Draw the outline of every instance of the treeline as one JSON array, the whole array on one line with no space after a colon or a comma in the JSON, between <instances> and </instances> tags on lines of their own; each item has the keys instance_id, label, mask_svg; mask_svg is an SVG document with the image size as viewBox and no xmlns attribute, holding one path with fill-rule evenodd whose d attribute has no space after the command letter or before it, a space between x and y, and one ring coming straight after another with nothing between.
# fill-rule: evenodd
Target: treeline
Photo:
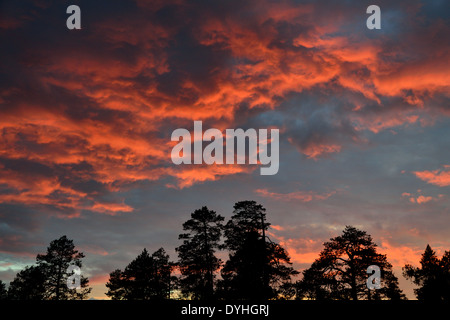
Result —
<instances>
[{"instance_id":1,"label":"treeline","mask_svg":"<svg viewBox=\"0 0 450 320\"><path fill-rule=\"evenodd\" d=\"M339 300L404 300L405 296L399 288L398 281L386 256L377 252L377 247L371 236L364 231L348 226L337 236L324 243L324 248L310 267L302 272L301 280L295 281L295 276L300 273L293 268L288 251L268 236L269 223L266 218L266 209L254 201L242 201L235 204L233 214L226 224L224 217L205 207L194 211L183 225L183 232L178 236L181 243L176 249L178 261L172 262L163 247L151 254L145 249L122 270L116 269L110 273L106 295L115 300L148 300L181 299L209 300L220 299L246 300L289 299ZM72 265L81 268L84 254L76 250L73 241L64 236L51 242L46 254L38 254L35 265L27 267L18 273L7 289L4 283L0 281L0 298L22 300L59 300L86 299L91 290L87 278L81 276L78 289L70 289L67 283L74 274L66 271ZM450 301L450 251L446 251L440 259L428 245L420 261L420 267L404 266L403 275L419 287L414 291L418 300L443 300ZM368 276L367 268L374 264L380 268L380 280L378 289L369 289L367 283ZM229 258L224 262L216 254L221 250L226 250Z\"/></svg>"},{"instance_id":2,"label":"treeline","mask_svg":"<svg viewBox=\"0 0 450 320\"><path fill-rule=\"evenodd\" d=\"M265 233L271 225L266 220L265 208L253 201L243 201L235 204L232 218L225 225L224 217L206 207L193 211L190 219L183 224L183 233L178 236L182 243L176 250L179 258L177 262L169 262L169 258L162 248L150 255L146 249L122 271L118 269L112 272L106 285L108 289L107 295L115 300L132 299L156 299L177 298L201 300L224 299L270 299L283 297L290 293L286 290L292 285L291 278L299 273L293 269L287 251L280 245L271 240ZM227 250L230 256L225 263L215 255L220 250ZM178 277L170 276L175 268L180 272Z\"/></svg>"},{"instance_id":3,"label":"treeline","mask_svg":"<svg viewBox=\"0 0 450 320\"><path fill-rule=\"evenodd\" d=\"M91 291L88 285L88 279L80 274L79 281L80 289L70 289L68 285L68 280L74 275L75 270L69 274L67 271L70 266L82 267L82 258L85 257L83 253L76 250L73 241L64 236L60 238L52 241L47 249L46 254L38 254L36 258L36 265L28 266L17 274L7 290L4 283L0 280L0 297L4 299L19 300L77 300L86 299Z\"/></svg>"}]
</instances>

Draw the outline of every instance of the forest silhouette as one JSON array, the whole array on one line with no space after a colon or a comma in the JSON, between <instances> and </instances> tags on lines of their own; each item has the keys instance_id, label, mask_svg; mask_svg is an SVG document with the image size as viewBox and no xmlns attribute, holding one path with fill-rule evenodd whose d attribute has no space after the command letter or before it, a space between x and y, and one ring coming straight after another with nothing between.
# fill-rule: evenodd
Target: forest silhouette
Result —
<instances>
[{"instance_id":1,"label":"forest silhouette","mask_svg":"<svg viewBox=\"0 0 450 320\"><path fill-rule=\"evenodd\" d=\"M268 236L268 231L271 225L267 220L265 207L253 201L240 201L235 204L233 214L225 224L225 218L205 206L193 212L190 217L182 226L183 233L179 235L180 244L176 249L178 260L172 262L163 247L150 254L146 248L123 269L112 270L109 276L106 295L113 300L196 300L203 301L228 300L406 300L405 296L399 286L398 281L386 256L377 252L377 247L369 233L347 225L341 234L324 243L322 251L309 268L300 273L294 269L287 250ZM37 254L35 265L24 267L7 286L0 280L0 300L82 300L88 298L91 291L88 278L81 276L78 289L70 289L67 285L69 278L75 274L66 272L69 266L82 267L83 253L76 250L73 240L63 236L50 243L45 254ZM427 301L450 301L450 251L446 251L440 259L428 244L420 261L420 266L404 265L403 276L418 286L414 291L417 299ZM380 268L380 288L370 290L367 285L367 268L373 264ZM228 261L223 261L216 255L220 251L227 251Z\"/></svg>"}]
</instances>

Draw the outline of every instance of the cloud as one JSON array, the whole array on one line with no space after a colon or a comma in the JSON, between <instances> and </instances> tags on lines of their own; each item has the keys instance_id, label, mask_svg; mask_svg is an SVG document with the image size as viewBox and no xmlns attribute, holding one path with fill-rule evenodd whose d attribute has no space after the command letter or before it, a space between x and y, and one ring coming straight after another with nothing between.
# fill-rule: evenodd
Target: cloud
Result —
<instances>
[{"instance_id":1,"label":"cloud","mask_svg":"<svg viewBox=\"0 0 450 320\"><path fill-rule=\"evenodd\" d=\"M437 196L426 196L421 194L423 190L419 189L418 189L416 194L406 192L402 193L402 197L404 197L408 199L410 203L420 204L424 204L432 201L436 201L444 199L446 197L442 194L438 194Z\"/></svg>"},{"instance_id":2,"label":"cloud","mask_svg":"<svg viewBox=\"0 0 450 320\"><path fill-rule=\"evenodd\" d=\"M271 192L266 189L258 189L254 191L261 196L271 198L282 201L293 201L308 202L318 200L325 200L332 196L332 195L336 194L336 191L328 192L330 193L321 194L311 191L297 191L283 194L279 193Z\"/></svg>"},{"instance_id":3,"label":"cloud","mask_svg":"<svg viewBox=\"0 0 450 320\"><path fill-rule=\"evenodd\" d=\"M307 92L315 97L329 91L335 96L349 98L353 106L320 107L323 101L313 100L316 106L305 111L303 123L287 123L286 138L308 158L317 159L341 152L346 144L366 141L358 134L362 129L377 133L386 129L418 121L419 117L410 107L403 113L397 108L383 106L393 97L423 109L423 102L446 92L447 77L442 66L449 60L440 46L431 58L428 51L418 50L419 57L410 58L402 46L391 47L389 39L372 39L361 34L351 38L345 32L348 20L355 12L351 8L329 5L341 14L334 15L314 5L285 1L275 4L269 1L222 4L188 5L182 1L175 1L176 5L159 2L153 5L118 3L99 15L76 41L59 41L58 47L54 47L54 42L33 36L41 29L25 34L28 42L18 43L4 54L6 72L17 75L1 88L4 107L1 112L2 154L5 158L31 160L53 169L58 165L73 166L80 163L88 163L93 179L111 191L139 180L159 180L171 175L179 181L182 188L235 173L237 169L202 168L195 179L190 168L170 170L168 137L170 130L187 121L211 119L212 125L223 126L225 121L231 127L241 109L275 110L294 93ZM53 14L52 6L36 6L37 15L31 15L28 22L2 30L1 37L11 37L27 29L42 17ZM404 40L405 48L432 41L422 31ZM436 23L427 27L435 37L449 30L446 24ZM48 34L49 39L61 39L61 33L56 30ZM418 68L423 72L419 82L415 77ZM316 22L325 19L329 20L326 27ZM335 35L340 30L345 30L340 36ZM30 194L23 199L32 200Z\"/></svg>"},{"instance_id":4,"label":"cloud","mask_svg":"<svg viewBox=\"0 0 450 320\"><path fill-rule=\"evenodd\" d=\"M435 186L445 187L450 185L450 165L444 165L442 169L438 169L430 171L427 170L423 171L414 171L413 174L418 178L430 184L437 185Z\"/></svg>"},{"instance_id":5,"label":"cloud","mask_svg":"<svg viewBox=\"0 0 450 320\"><path fill-rule=\"evenodd\" d=\"M130 206L123 203L117 204L119 203L95 203L90 210L98 212L111 214L113 215L118 212L132 212L134 209Z\"/></svg>"},{"instance_id":6,"label":"cloud","mask_svg":"<svg viewBox=\"0 0 450 320\"><path fill-rule=\"evenodd\" d=\"M272 232L284 234L283 242L296 262L314 261L321 249L320 242L329 236L327 229L380 217L392 224L392 229L406 217L409 224L419 223L430 234L446 235L446 197L426 191L412 192L404 186L407 175L398 177L393 173L401 162L412 165L400 167L426 183L441 187L449 186L448 166L439 168L427 158L446 159L446 150L432 150L447 133L445 125L450 115L449 98L448 45L444 40L450 31L445 14L448 4L417 1L380 2L383 12L383 28L374 33L365 27L365 8L350 2L285 0L173 1L82 1L82 30L68 31L65 27L65 4L26 0L1 2L0 42L9 44L1 51L0 82L0 243L2 251L17 255L35 252L36 243L46 242L62 229L83 235L84 247L109 262L114 251L130 247L130 243L150 241L157 244L176 237L173 225L181 226L182 214L209 200L225 212L235 197L258 195L274 206L278 216ZM194 120L201 120L210 128L280 128L280 171L276 177L259 177L255 171L258 166L214 165L174 166L171 161L171 132L178 128L191 128ZM409 134L418 131L427 143L425 154L416 145L410 150ZM272 182L287 186L300 180L312 190L276 190L271 187ZM430 223L426 212L432 207L441 223ZM309 226L292 233L287 226L293 222ZM308 211L299 216L295 211L299 203L307 203ZM340 197L334 196L340 188L350 191ZM411 245L400 241L387 249ZM322 231L309 235L312 224ZM116 256L114 264L127 265ZM392 141L391 129L398 133ZM102 276L108 271L108 265L102 269Z\"/></svg>"},{"instance_id":7,"label":"cloud","mask_svg":"<svg viewBox=\"0 0 450 320\"><path fill-rule=\"evenodd\" d=\"M8 186L0 195L0 204L4 203L19 204L30 206L50 206L60 210L61 213L56 215L63 218L79 218L81 210L91 210L97 212L111 214L116 214L120 212L130 212L134 209L124 204L120 204L102 201L99 196L102 191L102 185L94 182L94 189L90 188L89 183L91 179L86 177L82 178L74 172L78 168L72 167L68 168L64 167L51 168L30 160L20 160L13 161L0 159L0 165L2 169L3 175L0 179L0 185ZM61 176L55 176L53 170L61 172ZM65 174L72 177L71 181L66 181Z\"/></svg>"},{"instance_id":8,"label":"cloud","mask_svg":"<svg viewBox=\"0 0 450 320\"><path fill-rule=\"evenodd\" d=\"M285 228L279 225L271 225L271 229L272 228L278 231L283 231L284 229Z\"/></svg>"},{"instance_id":9,"label":"cloud","mask_svg":"<svg viewBox=\"0 0 450 320\"><path fill-rule=\"evenodd\" d=\"M426 203L433 200L434 198L430 196L422 196L422 195L416 198L417 199L411 198L410 197L410 201L412 199L413 201L411 202L415 202L419 204Z\"/></svg>"},{"instance_id":10,"label":"cloud","mask_svg":"<svg viewBox=\"0 0 450 320\"><path fill-rule=\"evenodd\" d=\"M253 171L257 167L253 167L242 165L218 165L214 164L209 166L203 165L205 166L196 165L190 168L181 168L178 170L175 169L172 175L176 178L177 184L169 184L166 186L173 188L184 188L189 187L196 183L200 182L209 181L214 181L223 177L224 176L241 173L247 173Z\"/></svg>"}]
</instances>

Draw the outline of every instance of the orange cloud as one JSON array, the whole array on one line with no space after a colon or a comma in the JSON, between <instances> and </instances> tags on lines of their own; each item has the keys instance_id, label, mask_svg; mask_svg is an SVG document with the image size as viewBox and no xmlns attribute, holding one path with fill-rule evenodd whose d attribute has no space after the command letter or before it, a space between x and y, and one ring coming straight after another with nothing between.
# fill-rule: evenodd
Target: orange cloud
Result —
<instances>
[{"instance_id":1,"label":"orange cloud","mask_svg":"<svg viewBox=\"0 0 450 320\"><path fill-rule=\"evenodd\" d=\"M0 194L0 203L18 203L31 206L42 205L49 205L62 210L66 210L65 214L57 214L58 217L65 218L76 218L80 216L80 210L90 210L107 214L114 215L120 212L130 212L134 210L133 208L124 204L98 202L94 200L95 195L80 191L68 186L63 185L57 177L48 177L36 175L29 177L25 174L22 175L12 171L2 170L5 174L0 179L0 184L4 184L14 188L14 192ZM93 205L89 203L95 201Z\"/></svg>"},{"instance_id":2,"label":"orange cloud","mask_svg":"<svg viewBox=\"0 0 450 320\"><path fill-rule=\"evenodd\" d=\"M403 195L401 196L407 197L411 196L411 194L406 192L405 192L401 194Z\"/></svg>"},{"instance_id":3,"label":"orange cloud","mask_svg":"<svg viewBox=\"0 0 450 320\"><path fill-rule=\"evenodd\" d=\"M223 177L223 176L235 174L240 173L248 173L255 170L256 166L234 165L220 165L215 164L211 165L194 165L186 166L180 165L179 168L171 170L171 175L177 179L177 185L168 184L167 187L178 188L185 188L191 186L195 183L203 182L208 181L214 181Z\"/></svg>"},{"instance_id":4,"label":"orange cloud","mask_svg":"<svg viewBox=\"0 0 450 320\"><path fill-rule=\"evenodd\" d=\"M329 145L323 144L312 144L304 148L302 148L301 152L307 156L307 157L312 159L316 159L320 156L325 155L323 154L335 153L340 152L342 146L334 144Z\"/></svg>"},{"instance_id":5,"label":"orange cloud","mask_svg":"<svg viewBox=\"0 0 450 320\"><path fill-rule=\"evenodd\" d=\"M88 36L82 39L76 48L63 41L57 48L51 47L54 42L44 43L31 54L25 52L15 64L23 68L24 80L1 89L0 131L0 156L9 160L27 160L55 171L55 177L64 173L66 180L74 180L69 167L85 164L90 170L77 173L77 179L84 182L94 180L111 192L120 191L122 187L141 180L157 180L171 175L177 182L166 186L182 188L240 173L249 173L255 168L234 166L212 166L170 167L170 144L167 136L171 130L193 120L207 120L217 128L231 127L236 121L237 111L254 112L276 109L293 94L318 89L338 94L351 93L361 97L355 104L353 113L341 115L355 131L369 130L375 133L404 124L424 123L418 111L431 113L424 101L449 92L448 51L443 45L434 50L418 51L418 57L409 57L407 47L387 46L384 38L372 39L362 36L335 36L348 21L348 12L324 16L320 14L322 9L312 4L297 4L290 1L247 3L236 10L225 12L214 7L189 5L180 0L176 0L177 14L201 14L202 19L181 19L166 24L150 17L167 4L162 1L138 2L139 11L132 15L125 13L96 21ZM55 205L59 208L87 208L102 213L132 212L132 207L118 203L104 203L92 192L85 192L56 180L30 176L11 177L12 171L0 168L2 182L18 192L0 196L0 202ZM307 158L314 159L342 151L344 141L329 138L337 129L332 127L327 137L303 141L299 149ZM424 34L448 34L448 26L435 22L419 33L412 32L404 45L432 44ZM304 192L280 194L259 190L260 195L280 199L306 202L325 199L333 195ZM420 179L439 186L450 186L450 173L446 170L414 172ZM399 98L410 107L402 111L384 106L382 96ZM7 19L0 26L3 33L24 26L27 22ZM181 33L186 33L186 43L176 40ZM367 104L380 108L367 113ZM423 197L414 201L422 203L431 201ZM351 139L360 141L353 134ZM88 206L84 199L92 201Z\"/></svg>"},{"instance_id":6,"label":"orange cloud","mask_svg":"<svg viewBox=\"0 0 450 320\"><path fill-rule=\"evenodd\" d=\"M430 184L433 184L442 187L450 186L450 165L444 165L443 169L439 169L431 171L417 171L413 172L418 178Z\"/></svg>"},{"instance_id":7,"label":"orange cloud","mask_svg":"<svg viewBox=\"0 0 450 320\"><path fill-rule=\"evenodd\" d=\"M411 193L406 192L402 193L402 197L404 197L408 198L409 202L419 204L424 204L432 201L436 201L443 198L445 196L442 194L440 194L436 197L430 196L426 196L419 194L423 191L419 189L418 188L417 192L419 195L417 196Z\"/></svg>"},{"instance_id":8,"label":"orange cloud","mask_svg":"<svg viewBox=\"0 0 450 320\"><path fill-rule=\"evenodd\" d=\"M407 110L408 111L396 111L377 114L370 115L366 114L356 114L349 116L355 123L355 130L369 130L375 133L391 128L399 126L405 124L413 124L419 119L419 115L411 114L411 111Z\"/></svg>"},{"instance_id":9,"label":"orange cloud","mask_svg":"<svg viewBox=\"0 0 450 320\"><path fill-rule=\"evenodd\" d=\"M402 95L404 90L419 90L417 91L431 90L435 92L448 92L450 80L450 76L448 72L448 65L444 61L450 59L448 52L446 55L438 55L436 60L421 61L405 64L385 74L380 73L374 80L374 83L381 94L388 95Z\"/></svg>"},{"instance_id":10,"label":"orange cloud","mask_svg":"<svg viewBox=\"0 0 450 320\"><path fill-rule=\"evenodd\" d=\"M135 210L131 207L123 203L117 204L119 203L100 203L96 202L91 208L90 206L90 210L102 213L105 213L113 215L117 213L118 212L131 212Z\"/></svg>"},{"instance_id":11,"label":"orange cloud","mask_svg":"<svg viewBox=\"0 0 450 320\"><path fill-rule=\"evenodd\" d=\"M432 201L434 198L430 196L421 196L423 195L419 196L416 200L416 201L418 204L425 203Z\"/></svg>"},{"instance_id":12,"label":"orange cloud","mask_svg":"<svg viewBox=\"0 0 450 320\"><path fill-rule=\"evenodd\" d=\"M283 231L284 229L284 227L277 225L271 225L271 229L272 228L278 231Z\"/></svg>"}]
</instances>

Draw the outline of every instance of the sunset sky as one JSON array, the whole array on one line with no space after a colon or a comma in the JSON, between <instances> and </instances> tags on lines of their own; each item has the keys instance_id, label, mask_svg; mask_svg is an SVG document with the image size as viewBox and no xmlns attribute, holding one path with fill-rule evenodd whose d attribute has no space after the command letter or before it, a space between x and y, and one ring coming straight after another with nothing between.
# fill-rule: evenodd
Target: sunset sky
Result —
<instances>
[{"instance_id":1,"label":"sunset sky","mask_svg":"<svg viewBox=\"0 0 450 320\"><path fill-rule=\"evenodd\" d=\"M236 201L254 200L266 207L268 222L273 223L269 235L287 249L297 270L304 270L317 258L324 241L341 233L347 224L368 232L391 263L405 293L413 299L412 287L400 272L405 263L417 264L427 243L441 255L450 248L450 1L374 1L224 0L84 1L6 0L0 3L0 279L8 284L21 269L34 263L36 255L44 252L50 241L66 234L86 256L82 270L94 288L91 298L105 298L107 275L116 268L123 268L146 247L151 253L163 246L174 261L183 224L194 210L206 206L229 219ZM178 128L193 129L193 121L202 120L204 128L280 129L280 163L277 175L263 176L258 165L174 165L171 160L171 133ZM66 29L67 7L73 3L81 6L81 30ZM366 8L373 3L381 8L381 30L368 30Z\"/></svg>"}]
</instances>

